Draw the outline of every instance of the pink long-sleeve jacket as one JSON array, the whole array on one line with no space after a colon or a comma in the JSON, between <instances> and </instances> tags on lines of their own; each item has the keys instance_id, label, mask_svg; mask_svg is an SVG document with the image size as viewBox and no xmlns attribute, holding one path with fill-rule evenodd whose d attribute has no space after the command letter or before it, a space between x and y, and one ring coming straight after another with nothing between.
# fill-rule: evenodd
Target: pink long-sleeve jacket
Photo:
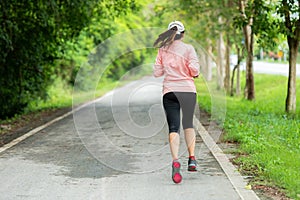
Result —
<instances>
[{"instance_id":1,"label":"pink long-sleeve jacket","mask_svg":"<svg viewBox=\"0 0 300 200\"><path fill-rule=\"evenodd\" d=\"M196 88L194 82L194 77L197 77L199 74L199 68L200 68L198 59L194 48L192 45L186 44L180 40L176 40L168 47L159 48L158 53L154 67L154 71L153 73L155 77L159 77L164 75L163 88L163 94L170 92L192 92L196 93Z\"/></svg>"}]
</instances>

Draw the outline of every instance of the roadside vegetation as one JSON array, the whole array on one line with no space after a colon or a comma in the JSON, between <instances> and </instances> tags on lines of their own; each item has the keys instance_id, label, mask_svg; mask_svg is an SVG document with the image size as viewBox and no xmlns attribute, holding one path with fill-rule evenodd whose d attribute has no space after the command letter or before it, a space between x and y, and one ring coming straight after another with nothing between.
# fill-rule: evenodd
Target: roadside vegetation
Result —
<instances>
[{"instance_id":1,"label":"roadside vegetation","mask_svg":"<svg viewBox=\"0 0 300 200\"><path fill-rule=\"evenodd\" d=\"M226 96L226 117L223 125L224 131L224 142L239 143L239 149L235 152L237 156L234 162L239 165L241 173L249 175L254 177L250 184L259 185L275 186L283 191L290 197L294 199L300 199L300 114L300 101L297 102L297 114L286 114L284 109L285 97L282 95L285 91L285 86L287 81L287 77L281 76L255 74L255 84L257 95L256 101L251 102L246 100L242 97L234 97ZM198 94L198 102L201 108L211 113L211 91L208 90L206 83L202 80L197 80ZM212 83L208 83L210 88L216 88L216 84ZM300 87L300 81L298 78L296 87ZM300 94L296 97L300 99ZM214 120L220 120L216 118Z\"/></svg>"}]
</instances>

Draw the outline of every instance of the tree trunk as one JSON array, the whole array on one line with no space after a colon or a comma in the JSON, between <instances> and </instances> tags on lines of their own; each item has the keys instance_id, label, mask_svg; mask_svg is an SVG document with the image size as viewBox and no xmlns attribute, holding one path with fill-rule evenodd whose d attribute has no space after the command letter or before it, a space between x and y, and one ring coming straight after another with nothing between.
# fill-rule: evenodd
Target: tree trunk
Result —
<instances>
[{"instance_id":1,"label":"tree trunk","mask_svg":"<svg viewBox=\"0 0 300 200\"><path fill-rule=\"evenodd\" d=\"M226 60L225 77L225 81L224 79L225 84L225 88L228 94L233 90L233 86L231 85L234 84L230 82L230 60L231 50L231 46L230 35L231 37L233 33L234 35L236 31L231 29L231 31L228 31L227 34L226 54ZM232 0L228 0L226 6L230 9L234 8L234 1ZM232 18L227 18L226 25L228 27L230 27L230 25L232 22ZM233 77L232 81L234 82L234 77ZM233 75L234 76L234 72Z\"/></svg>"},{"instance_id":2,"label":"tree trunk","mask_svg":"<svg viewBox=\"0 0 300 200\"><path fill-rule=\"evenodd\" d=\"M230 91L230 58L231 44L228 36L227 40L226 49L226 54L225 52L226 58L225 72L224 85L225 89L229 95Z\"/></svg>"},{"instance_id":3,"label":"tree trunk","mask_svg":"<svg viewBox=\"0 0 300 200\"><path fill-rule=\"evenodd\" d=\"M237 73L236 88L236 95L239 96L241 92L239 91L241 91L240 76L240 65L238 65L237 69Z\"/></svg>"},{"instance_id":4,"label":"tree trunk","mask_svg":"<svg viewBox=\"0 0 300 200\"><path fill-rule=\"evenodd\" d=\"M289 54L289 70L288 85L286 101L286 112L291 113L295 112L296 110L296 63L298 51L299 44L299 40L288 36Z\"/></svg>"},{"instance_id":5,"label":"tree trunk","mask_svg":"<svg viewBox=\"0 0 300 200\"><path fill-rule=\"evenodd\" d=\"M207 58L209 55L207 55L207 54L203 49L199 48L198 50L197 48L197 52L199 56L199 58L198 56L200 67L200 72L203 76L204 79L207 80L207 71L208 67Z\"/></svg>"},{"instance_id":6,"label":"tree trunk","mask_svg":"<svg viewBox=\"0 0 300 200\"><path fill-rule=\"evenodd\" d=\"M253 71L253 34L252 32L250 38L250 43L247 45L249 49L247 52L246 67L246 83L245 94L245 98L249 100L254 100L255 98L254 80Z\"/></svg>"},{"instance_id":7,"label":"tree trunk","mask_svg":"<svg viewBox=\"0 0 300 200\"><path fill-rule=\"evenodd\" d=\"M288 85L286 101L286 112L290 113L294 113L296 110L296 63L298 51L300 36L300 20L299 15L295 24L292 23L290 13L288 9L285 9L284 15L285 17L285 26L290 34L287 34L287 40L289 48L289 70ZM289 8L287 0L283 0L282 3L285 8ZM298 7L300 7L300 1L298 1Z\"/></svg>"},{"instance_id":8,"label":"tree trunk","mask_svg":"<svg viewBox=\"0 0 300 200\"><path fill-rule=\"evenodd\" d=\"M243 56L239 47L237 46L239 45L236 45L237 53L237 57L238 59L236 65L235 65L233 70L232 73L231 81L231 85L230 89L231 87L230 95L233 96L234 96L234 85L235 71L236 73L236 91L235 91L237 96L241 95L240 94L240 64Z\"/></svg>"},{"instance_id":9,"label":"tree trunk","mask_svg":"<svg viewBox=\"0 0 300 200\"><path fill-rule=\"evenodd\" d=\"M224 48L223 33L221 32L219 33L218 48L218 55L217 72L217 89L223 89L224 87Z\"/></svg>"},{"instance_id":10,"label":"tree trunk","mask_svg":"<svg viewBox=\"0 0 300 200\"><path fill-rule=\"evenodd\" d=\"M235 92L238 97L241 93L241 76L240 71L241 73L240 66L241 62L244 56L244 52L243 54L245 48L243 48L242 53L239 47L238 46L237 44L237 50L238 62L238 66L236 76L236 89L235 89L236 91Z\"/></svg>"},{"instance_id":11,"label":"tree trunk","mask_svg":"<svg viewBox=\"0 0 300 200\"><path fill-rule=\"evenodd\" d=\"M212 79L212 73L213 59L211 55L212 55L212 49L211 40L207 38L208 46L206 50L206 54L205 52L202 53L206 55L204 56L202 56L202 64L203 62L201 69L202 74L206 81L211 81Z\"/></svg>"},{"instance_id":12,"label":"tree trunk","mask_svg":"<svg viewBox=\"0 0 300 200\"><path fill-rule=\"evenodd\" d=\"M235 71L240 67L238 66L240 65L236 64L233 69L232 73L231 82L230 92L230 96L234 96L234 83Z\"/></svg>"},{"instance_id":13,"label":"tree trunk","mask_svg":"<svg viewBox=\"0 0 300 200\"><path fill-rule=\"evenodd\" d=\"M246 84L244 94L246 99L250 100L254 100L255 98L254 82L253 69L253 32L251 27L253 23L253 18L248 16L249 19L248 24L243 27L244 34L245 38L245 44L247 52L246 65ZM247 3L243 0L240 0L240 9L243 15L243 17L246 17L245 10L245 3Z\"/></svg>"},{"instance_id":14,"label":"tree trunk","mask_svg":"<svg viewBox=\"0 0 300 200\"><path fill-rule=\"evenodd\" d=\"M212 43L210 39L206 39L208 40L208 49L207 47L208 56L206 56L207 70L206 79L207 81L211 81L212 79L212 72L213 60L211 56L209 56L213 54L212 49Z\"/></svg>"}]
</instances>

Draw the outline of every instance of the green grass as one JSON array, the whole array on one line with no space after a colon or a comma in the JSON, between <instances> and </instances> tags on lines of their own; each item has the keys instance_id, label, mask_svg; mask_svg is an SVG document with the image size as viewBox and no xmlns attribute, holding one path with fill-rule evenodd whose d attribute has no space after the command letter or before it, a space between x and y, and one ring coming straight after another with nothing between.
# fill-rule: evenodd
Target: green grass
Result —
<instances>
[{"instance_id":1,"label":"green grass","mask_svg":"<svg viewBox=\"0 0 300 200\"><path fill-rule=\"evenodd\" d=\"M26 109L25 113L41 111L44 110L61 108L68 107L72 107L73 101L77 103L75 104L80 104L94 99L103 95L114 88L116 86L116 82L112 81L106 81L102 86L97 88L93 91L83 91L79 93L73 93L73 88L70 86L68 86L59 78L55 80L55 82L49 87L48 92L48 99L45 101L40 99L36 99L36 100L31 102L29 106Z\"/></svg>"},{"instance_id":2,"label":"green grass","mask_svg":"<svg viewBox=\"0 0 300 200\"><path fill-rule=\"evenodd\" d=\"M223 126L225 133L224 140L241 143L239 151L245 155L237 158L236 162L240 164L242 171L248 171L248 173L254 173L256 177L253 181L258 184L262 184L275 185L285 191L287 195L295 199L300 199L300 93L297 94L297 112L293 115L288 115L284 112L285 104L287 82L287 78L283 76L263 75L255 74L255 82L256 100L252 102L246 100L241 97L223 97L226 101L226 116ZM200 107L211 112L213 98L221 98L217 94L212 98L211 94L216 87L214 83L205 84L203 80L196 81L198 92L198 100ZM300 88L300 80L297 80L297 88ZM215 120L219 120L217 116ZM208 88L214 88L209 90Z\"/></svg>"}]
</instances>

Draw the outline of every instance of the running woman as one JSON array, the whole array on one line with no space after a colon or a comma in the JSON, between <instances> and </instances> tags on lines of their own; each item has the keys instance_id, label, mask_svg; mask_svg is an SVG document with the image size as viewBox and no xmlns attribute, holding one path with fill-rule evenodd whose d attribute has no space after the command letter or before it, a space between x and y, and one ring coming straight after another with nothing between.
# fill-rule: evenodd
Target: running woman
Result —
<instances>
[{"instance_id":1,"label":"running woman","mask_svg":"<svg viewBox=\"0 0 300 200\"><path fill-rule=\"evenodd\" d=\"M168 25L168 30L160 34L156 41L154 42L154 46L159 48L154 67L154 76L157 77L164 76L163 87L163 104L169 129L169 141L172 158L173 159L172 166L172 180L176 183L180 183L182 179L182 176L180 172L181 164L178 159L178 156L180 140L179 132L180 128L180 110L182 110L182 124L184 131L185 139L189 154L188 165L188 171L197 171L197 165L194 152L195 150L195 132L193 126L193 118L196 101L196 88L194 82L194 78L198 77L200 68L198 59L195 50L193 46L185 43L182 40L184 36L185 28L181 22L177 21L173 21Z\"/></svg>"}]
</instances>

